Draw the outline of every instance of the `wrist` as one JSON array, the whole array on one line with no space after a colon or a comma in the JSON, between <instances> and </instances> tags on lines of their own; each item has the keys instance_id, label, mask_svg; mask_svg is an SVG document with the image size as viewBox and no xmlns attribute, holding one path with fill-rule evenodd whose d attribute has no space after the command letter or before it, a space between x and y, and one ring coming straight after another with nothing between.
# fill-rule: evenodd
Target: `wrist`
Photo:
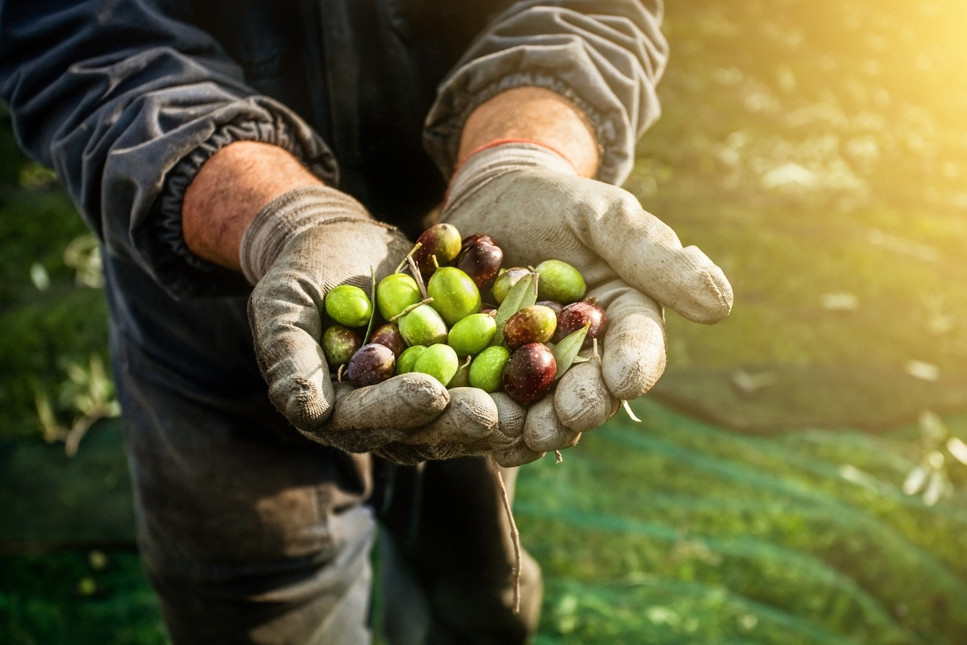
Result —
<instances>
[{"instance_id":1,"label":"wrist","mask_svg":"<svg viewBox=\"0 0 967 645\"><path fill-rule=\"evenodd\" d=\"M580 175L590 177L597 173L599 161L599 147L587 117L578 107L558 93L544 88L524 86L508 90L496 95L474 109L466 120L461 134L457 165L461 165L472 153L496 141L517 140L536 142L553 149L570 161Z\"/></svg>"},{"instance_id":2,"label":"wrist","mask_svg":"<svg viewBox=\"0 0 967 645\"><path fill-rule=\"evenodd\" d=\"M350 221L372 221L366 209L356 200L344 192L323 185L297 187L277 197L261 208L252 218L240 239L238 256L241 271L252 285L256 284L272 265L290 239L306 230L322 225Z\"/></svg>"},{"instance_id":3,"label":"wrist","mask_svg":"<svg viewBox=\"0 0 967 645\"><path fill-rule=\"evenodd\" d=\"M466 157L454 173L447 191L445 206L451 208L461 201L474 193L492 180L508 172L524 170L530 168L540 168L574 176L581 174L568 158L561 153L540 142L521 139L502 139L485 144Z\"/></svg>"},{"instance_id":4,"label":"wrist","mask_svg":"<svg viewBox=\"0 0 967 645\"><path fill-rule=\"evenodd\" d=\"M267 203L293 189L302 186L322 186L322 182L288 151L275 145L253 141L237 141L222 148L205 161L185 191L181 209L182 236L189 250L197 256L214 263L235 270L240 270L239 247L241 239L250 222Z\"/></svg>"}]
</instances>

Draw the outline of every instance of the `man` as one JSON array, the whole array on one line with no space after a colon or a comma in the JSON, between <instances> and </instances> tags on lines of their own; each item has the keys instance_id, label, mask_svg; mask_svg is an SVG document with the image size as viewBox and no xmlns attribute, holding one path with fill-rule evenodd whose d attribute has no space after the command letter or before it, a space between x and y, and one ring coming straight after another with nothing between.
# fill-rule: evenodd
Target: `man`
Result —
<instances>
[{"instance_id":1,"label":"man","mask_svg":"<svg viewBox=\"0 0 967 645\"><path fill-rule=\"evenodd\" d=\"M659 114L654 88L666 60L659 0L439 3L396 0L225 3L148 0L36 3L24 1L0 4L0 86L24 150L54 168L102 243L115 371L124 412L142 555L174 642L367 643L370 554L377 514L386 530L381 562L389 639L394 643L510 643L526 641L536 628L540 596L538 567L525 557L522 611L513 612L513 554L489 455L508 467L538 458L542 451L521 441L523 424L549 438L541 449L564 449L653 384L664 367L663 305L701 323L727 315L733 294L721 271L696 248L682 248L675 234L618 187L633 165L635 141ZM447 190L440 218L467 234L486 233L498 240L509 264L531 265L551 257L575 263L612 320L600 357L560 382L554 395L526 409L475 392L449 391L423 375L405 375L355 392L332 382L318 343L322 323L318 306L328 289L343 283L364 284L393 270Z\"/></svg>"}]
</instances>

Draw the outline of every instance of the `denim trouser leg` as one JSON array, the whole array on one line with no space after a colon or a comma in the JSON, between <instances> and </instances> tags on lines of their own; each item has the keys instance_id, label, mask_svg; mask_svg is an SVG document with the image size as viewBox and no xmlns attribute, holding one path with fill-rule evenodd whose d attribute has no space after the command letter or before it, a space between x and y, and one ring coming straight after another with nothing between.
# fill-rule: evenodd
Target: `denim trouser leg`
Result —
<instances>
[{"instance_id":1,"label":"denim trouser leg","mask_svg":"<svg viewBox=\"0 0 967 645\"><path fill-rule=\"evenodd\" d=\"M112 351L126 427L126 444L136 505L139 539L146 571L158 595L168 629L175 643L318 643L356 645L369 641L370 550L375 534L375 519L365 503L372 490L369 456L353 456L310 442L294 431L270 405L252 353L244 297L173 302L135 267L106 256L107 291L112 315Z\"/></svg>"},{"instance_id":2,"label":"denim trouser leg","mask_svg":"<svg viewBox=\"0 0 967 645\"><path fill-rule=\"evenodd\" d=\"M517 645L528 642L537 631L542 593L540 567L525 551L522 556L520 614L513 613L513 580L514 550L509 526L490 459L483 457L470 457L426 463L420 467L397 469L390 503L382 515L384 529L380 541L381 582L385 598L384 627L392 645ZM508 469L503 473L508 486L512 489L516 471Z\"/></svg>"},{"instance_id":3,"label":"denim trouser leg","mask_svg":"<svg viewBox=\"0 0 967 645\"><path fill-rule=\"evenodd\" d=\"M382 564L391 645L462 643L505 645L523 642L535 628L540 597L539 569L526 558L523 613L511 612L511 548L508 528L489 461L480 457L428 463L419 468L392 467L368 455L349 455L304 439L271 407L254 358L246 315L246 297L173 302L136 268L106 256L107 291L112 315L112 348L119 393L125 415L127 452L135 495L139 537L146 570L157 593L170 634L176 644L243 643L361 645L368 644L371 579L369 556L376 532L373 493L389 548ZM400 617L422 616L418 630L398 629Z\"/></svg>"}]
</instances>

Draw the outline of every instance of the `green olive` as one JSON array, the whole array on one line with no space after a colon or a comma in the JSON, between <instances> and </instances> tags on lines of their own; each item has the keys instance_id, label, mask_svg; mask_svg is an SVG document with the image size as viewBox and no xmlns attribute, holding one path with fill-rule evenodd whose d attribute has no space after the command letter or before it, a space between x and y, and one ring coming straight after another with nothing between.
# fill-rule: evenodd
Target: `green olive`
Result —
<instances>
[{"instance_id":1,"label":"green olive","mask_svg":"<svg viewBox=\"0 0 967 645\"><path fill-rule=\"evenodd\" d=\"M492 288L492 296L497 304L502 303L505 298L515 284L522 278L530 273L529 269L522 267L512 267L507 269L501 269L496 279Z\"/></svg>"},{"instance_id":2,"label":"green olive","mask_svg":"<svg viewBox=\"0 0 967 645\"><path fill-rule=\"evenodd\" d=\"M535 267L535 271L538 275L538 298L542 300L550 300L565 304L577 301L584 297L587 288L583 276L572 264L559 260L550 259L542 262Z\"/></svg>"},{"instance_id":3,"label":"green olive","mask_svg":"<svg viewBox=\"0 0 967 645\"><path fill-rule=\"evenodd\" d=\"M426 345L414 345L402 351L396 362L396 373L401 374L414 371L414 366L416 361L419 357L426 349Z\"/></svg>"},{"instance_id":4,"label":"green olive","mask_svg":"<svg viewBox=\"0 0 967 645\"><path fill-rule=\"evenodd\" d=\"M455 323L451 328L448 335L447 343L456 350L458 356L462 358L477 354L489 346L496 332L496 322L493 316L483 313L476 313L468 316Z\"/></svg>"},{"instance_id":5,"label":"green olive","mask_svg":"<svg viewBox=\"0 0 967 645\"><path fill-rule=\"evenodd\" d=\"M429 345L446 342L448 330L445 322L438 312L428 304L418 306L399 318L397 322L399 330L407 345Z\"/></svg>"},{"instance_id":6,"label":"green olive","mask_svg":"<svg viewBox=\"0 0 967 645\"><path fill-rule=\"evenodd\" d=\"M431 375L446 386L455 375L460 366L460 362L454 349L448 345L440 343L428 346L419 356L413 366L413 371Z\"/></svg>"},{"instance_id":7,"label":"green olive","mask_svg":"<svg viewBox=\"0 0 967 645\"><path fill-rule=\"evenodd\" d=\"M362 327L368 323L373 312L373 305L366 293L360 288L353 285L341 285L330 290L325 299L325 309L328 316L337 323L349 327Z\"/></svg>"},{"instance_id":8,"label":"green olive","mask_svg":"<svg viewBox=\"0 0 967 645\"><path fill-rule=\"evenodd\" d=\"M376 290L376 304L381 316L386 320L390 321L408 307L418 303L421 299L421 294L416 280L410 275L403 273L393 273L383 278L379 283Z\"/></svg>"},{"instance_id":9,"label":"green olive","mask_svg":"<svg viewBox=\"0 0 967 645\"><path fill-rule=\"evenodd\" d=\"M454 267L440 267L432 275L427 285L427 294L432 299L431 306L438 311L448 326L452 326L460 320L479 311L482 305L482 299L478 288L471 278L463 271Z\"/></svg>"},{"instance_id":10,"label":"green olive","mask_svg":"<svg viewBox=\"0 0 967 645\"><path fill-rule=\"evenodd\" d=\"M494 345L483 350L474 358L470 366L468 379L470 386L479 388L489 392L495 392L501 388L504 368L511 355L510 351L505 347L498 345Z\"/></svg>"}]
</instances>

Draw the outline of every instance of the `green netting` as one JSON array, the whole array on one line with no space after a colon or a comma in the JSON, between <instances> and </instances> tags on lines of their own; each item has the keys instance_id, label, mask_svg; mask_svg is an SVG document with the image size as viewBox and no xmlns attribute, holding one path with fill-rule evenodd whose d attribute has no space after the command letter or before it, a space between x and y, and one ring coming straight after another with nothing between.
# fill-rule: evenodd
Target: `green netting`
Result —
<instances>
[{"instance_id":1,"label":"green netting","mask_svg":"<svg viewBox=\"0 0 967 645\"><path fill-rule=\"evenodd\" d=\"M967 565L962 560L967 524L962 487L932 507L900 490L905 474L917 464L916 437L904 435L872 436L849 431L810 430L772 438L739 436L677 415L652 402L635 403L641 425L619 417L564 454L563 464L546 458L522 471L515 508L524 543L544 565L549 591L542 632L546 643L685 642L933 644L967 643Z\"/></svg>"}]
</instances>

